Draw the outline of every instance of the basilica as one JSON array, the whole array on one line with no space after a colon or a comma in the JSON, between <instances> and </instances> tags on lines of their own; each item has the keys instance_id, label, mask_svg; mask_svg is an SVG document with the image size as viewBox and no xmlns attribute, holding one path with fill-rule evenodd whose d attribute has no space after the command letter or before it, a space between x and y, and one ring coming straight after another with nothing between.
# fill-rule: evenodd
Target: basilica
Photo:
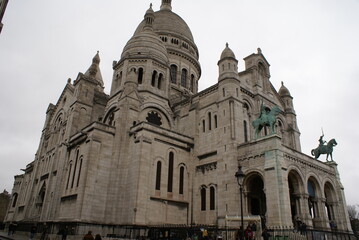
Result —
<instances>
[{"instance_id":1,"label":"basilica","mask_svg":"<svg viewBox=\"0 0 359 240\"><path fill-rule=\"evenodd\" d=\"M218 60L218 83L199 92L198 85L201 78L201 66L199 60L199 51L189 27L183 19L172 10L172 0L163 0L160 9L155 12L150 5L134 33L124 47L120 58L112 63L113 77L109 96L104 91L104 83L100 68L100 53L96 53L87 71L78 74L75 80L69 79L57 102L48 106L44 126L35 158L24 167L24 173L15 177L10 206L7 212L6 221L21 224L46 223L56 230L65 224L75 226L75 234L82 234L91 229L104 235L117 232L124 226L142 227L161 226L191 226L196 225L226 227L236 227L240 225L239 216L244 215L246 220L255 220L263 226L270 228L294 227L299 219L312 229L330 229L330 223L334 222L339 230L351 230L346 207L346 200L335 161L321 162L301 152L300 134L292 95L283 83L277 91L270 81L270 65L259 48L240 63L228 44L224 45L224 49ZM255 121L264 115L269 115L272 109L278 109L271 127L254 128ZM242 203L239 185L235 176L239 166L244 173ZM239 64L244 67L243 71L238 69Z\"/></svg>"}]
</instances>

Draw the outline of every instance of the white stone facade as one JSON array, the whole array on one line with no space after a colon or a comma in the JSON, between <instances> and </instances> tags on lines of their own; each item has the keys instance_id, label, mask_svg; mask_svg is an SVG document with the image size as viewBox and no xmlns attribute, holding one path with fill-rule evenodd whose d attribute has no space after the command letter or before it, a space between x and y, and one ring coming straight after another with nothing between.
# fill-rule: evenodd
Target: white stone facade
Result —
<instances>
[{"instance_id":1,"label":"white stone facade","mask_svg":"<svg viewBox=\"0 0 359 240\"><path fill-rule=\"evenodd\" d=\"M172 12L171 1L163 0L161 10L155 12L150 8L132 37L126 45L120 60L113 63L114 72L110 95L105 94L99 63L99 53L95 56L89 70L84 74L80 73L75 81L67 83L56 105L50 104L40 142L34 161L27 165L25 173L16 177L12 195L12 203L7 214L7 221L40 222L58 223L74 222L86 225L118 226L122 225L151 226L164 224L183 225L199 224L225 226L227 216L240 215L239 187L234 176L240 164L245 174L243 203L245 216L261 216L268 227L293 226L297 218L316 228L329 228L329 221L334 220L340 230L350 229L344 194L335 162L323 163L301 153L300 136L293 104L293 98L284 84L277 93L270 81L269 64L260 50L245 58L245 70L238 73L238 61L227 44L218 62L219 76L216 84L198 93L201 69L198 59L198 50L189 27L178 15ZM262 103L270 109L277 105L282 111L277 117L277 132L271 135L265 128L255 140L252 122L259 116Z\"/></svg>"}]
</instances>

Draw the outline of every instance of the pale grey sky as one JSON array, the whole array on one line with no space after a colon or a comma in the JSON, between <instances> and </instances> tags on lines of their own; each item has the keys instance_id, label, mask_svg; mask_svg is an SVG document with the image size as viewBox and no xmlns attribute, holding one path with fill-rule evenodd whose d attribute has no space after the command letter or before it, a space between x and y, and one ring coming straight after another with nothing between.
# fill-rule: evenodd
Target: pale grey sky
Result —
<instances>
[{"instance_id":1,"label":"pale grey sky","mask_svg":"<svg viewBox=\"0 0 359 240\"><path fill-rule=\"evenodd\" d=\"M259 46L271 66L271 81L278 91L282 80L292 94L301 134L302 150L305 154L310 155L310 150L316 147L323 127L325 134L325 141L335 137L339 145L334 148L334 158L338 164L342 182L344 186L348 204L359 204L359 192L356 185L359 181L359 164L356 155L359 132L356 122L359 117L357 109L359 104L359 62L357 58L359 51L359 0L298 0L224 0L220 1L198 0L173 0L173 10L185 20L191 29L200 52L200 61L203 73L200 82L200 90L217 83L217 63L227 41L239 61L240 71L244 70L243 58L255 52ZM33 160L38 146L48 104L56 102L69 78L75 79L78 73L87 70L96 51L100 50L101 69L105 82L106 92L109 92L112 73L112 60L119 60L123 48L142 19L151 2L155 11L159 9L161 0L107 0L103 1L87 0L30 0L22 1L10 0L3 19L4 27L0 37L0 108L2 113L0 117L0 190L5 189L11 191L14 175L23 173L20 170ZM325 157L321 156L321 160L325 161Z\"/></svg>"}]
</instances>

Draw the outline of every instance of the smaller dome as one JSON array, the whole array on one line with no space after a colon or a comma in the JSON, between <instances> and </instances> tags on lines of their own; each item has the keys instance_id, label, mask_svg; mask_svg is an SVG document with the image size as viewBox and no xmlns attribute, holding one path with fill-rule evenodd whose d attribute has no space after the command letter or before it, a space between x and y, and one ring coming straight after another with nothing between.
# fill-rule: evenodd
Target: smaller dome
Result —
<instances>
[{"instance_id":1,"label":"smaller dome","mask_svg":"<svg viewBox=\"0 0 359 240\"><path fill-rule=\"evenodd\" d=\"M229 48L229 44L227 43L226 42L226 47L223 51L220 58L221 60L227 58L232 58L236 59L234 52Z\"/></svg>"},{"instance_id":2,"label":"smaller dome","mask_svg":"<svg viewBox=\"0 0 359 240\"><path fill-rule=\"evenodd\" d=\"M144 16L144 21L145 25L142 27L142 31L136 32L132 37L127 43L122 52L121 59L126 58L152 58L160 60L162 63L166 64L169 62L168 53L166 48L164 44L160 39L160 38L153 30L153 24L155 17L152 8L152 3Z\"/></svg>"},{"instance_id":3,"label":"smaller dome","mask_svg":"<svg viewBox=\"0 0 359 240\"><path fill-rule=\"evenodd\" d=\"M278 93L280 96L281 97L291 96L291 95L288 89L285 87L283 82L281 82L282 85L281 86L278 92Z\"/></svg>"},{"instance_id":4,"label":"smaller dome","mask_svg":"<svg viewBox=\"0 0 359 240\"><path fill-rule=\"evenodd\" d=\"M122 53L121 58L128 57L152 57L157 59L165 63L169 62L167 50L163 43L160 39L159 36L152 31L144 31L134 35L130 40L129 40L124 48Z\"/></svg>"}]
</instances>

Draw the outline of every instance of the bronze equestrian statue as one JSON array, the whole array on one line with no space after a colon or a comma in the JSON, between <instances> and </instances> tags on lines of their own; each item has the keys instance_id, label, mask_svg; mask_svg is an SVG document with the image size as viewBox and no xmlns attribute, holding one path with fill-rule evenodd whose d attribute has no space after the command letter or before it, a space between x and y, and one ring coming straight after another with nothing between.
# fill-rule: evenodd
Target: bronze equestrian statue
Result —
<instances>
[{"instance_id":1,"label":"bronze equestrian statue","mask_svg":"<svg viewBox=\"0 0 359 240\"><path fill-rule=\"evenodd\" d=\"M326 146L325 143L327 142L323 141L323 136L325 135L322 135L319 140L319 145L316 149L312 149L311 154L316 158L314 159L318 159L321 154L327 154L326 161L328 161L328 157L330 154L331 160L332 162L333 160L332 156L333 148L333 147L337 145L337 143L335 139L331 139Z\"/></svg>"},{"instance_id":2,"label":"bronze equestrian statue","mask_svg":"<svg viewBox=\"0 0 359 240\"><path fill-rule=\"evenodd\" d=\"M278 106L274 106L270 111L266 111L266 109L262 102L261 109L261 113L260 115L257 119L252 122L252 124L255 130L255 139L257 139L258 135L262 129L263 127L268 126L270 130L270 134L274 134L276 131L275 126L276 128L276 117L281 111Z\"/></svg>"}]
</instances>

